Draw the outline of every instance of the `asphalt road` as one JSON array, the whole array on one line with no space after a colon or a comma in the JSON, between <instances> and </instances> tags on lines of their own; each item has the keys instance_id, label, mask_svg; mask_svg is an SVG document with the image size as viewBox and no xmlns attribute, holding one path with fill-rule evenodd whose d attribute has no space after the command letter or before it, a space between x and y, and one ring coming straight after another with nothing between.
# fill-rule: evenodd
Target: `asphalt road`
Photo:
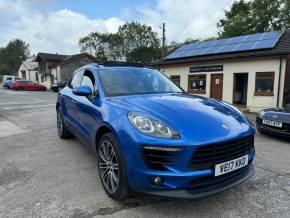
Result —
<instances>
[{"instance_id":1,"label":"asphalt road","mask_svg":"<svg viewBox=\"0 0 290 218\"><path fill-rule=\"evenodd\" d=\"M57 94L49 92L19 92L0 89L0 217L80 217L84 218L104 216L111 217L259 217L290 217L290 142L257 133L256 138L256 147L257 153L255 161L255 175L247 182L235 188L211 197L197 200L186 200L162 198L138 194L122 203L113 201L107 197L101 186L97 171L96 158L87 148L76 139L60 140L57 135L56 126L55 102Z\"/></svg>"}]
</instances>

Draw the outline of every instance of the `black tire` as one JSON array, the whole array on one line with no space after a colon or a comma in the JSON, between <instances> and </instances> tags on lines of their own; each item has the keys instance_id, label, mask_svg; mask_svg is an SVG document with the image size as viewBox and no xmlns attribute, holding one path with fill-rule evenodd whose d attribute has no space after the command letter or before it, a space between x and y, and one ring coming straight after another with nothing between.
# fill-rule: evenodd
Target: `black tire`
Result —
<instances>
[{"instance_id":1,"label":"black tire","mask_svg":"<svg viewBox=\"0 0 290 218\"><path fill-rule=\"evenodd\" d=\"M57 111L57 128L58 134L61 139L67 139L72 137L72 134L71 133L66 126L65 122L64 121L62 113L60 108L58 108Z\"/></svg>"},{"instance_id":2,"label":"black tire","mask_svg":"<svg viewBox=\"0 0 290 218\"><path fill-rule=\"evenodd\" d=\"M105 191L109 197L115 200L121 200L130 197L131 193L130 186L129 188L128 182L125 162L120 150L116 137L111 133L107 133L102 136L97 149L98 165L99 174L103 187ZM111 160L108 160L104 155L104 146L112 150L108 149L107 152L110 151L112 155L114 153L116 157L111 156ZM116 183L116 177L119 180ZM105 146L106 142L108 144ZM115 184L115 188L113 184ZM110 145L109 147L108 142Z\"/></svg>"}]
</instances>

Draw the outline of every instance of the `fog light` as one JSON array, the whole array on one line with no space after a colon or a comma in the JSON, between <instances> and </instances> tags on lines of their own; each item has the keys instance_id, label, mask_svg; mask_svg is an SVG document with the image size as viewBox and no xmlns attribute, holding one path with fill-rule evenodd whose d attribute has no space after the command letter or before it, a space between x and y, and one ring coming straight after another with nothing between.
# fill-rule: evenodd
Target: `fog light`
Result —
<instances>
[{"instance_id":1,"label":"fog light","mask_svg":"<svg viewBox=\"0 0 290 218\"><path fill-rule=\"evenodd\" d=\"M155 177L151 177L151 180L154 185L162 185L163 181L162 177L157 176Z\"/></svg>"}]
</instances>

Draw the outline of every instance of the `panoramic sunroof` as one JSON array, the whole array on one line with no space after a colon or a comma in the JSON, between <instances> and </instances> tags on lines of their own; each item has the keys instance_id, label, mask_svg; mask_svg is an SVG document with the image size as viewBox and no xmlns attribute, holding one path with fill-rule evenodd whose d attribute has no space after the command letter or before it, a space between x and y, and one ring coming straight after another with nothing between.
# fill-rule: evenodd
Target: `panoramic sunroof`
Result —
<instances>
[{"instance_id":1,"label":"panoramic sunroof","mask_svg":"<svg viewBox=\"0 0 290 218\"><path fill-rule=\"evenodd\" d=\"M256 34L242 36L217 40L213 40L204 42L197 42L183 45L167 56L165 59L173 59L189 57L206 55L226 53L236 52L243 51L248 51L262 49L266 49L273 48L276 44L284 32L279 31L275 31L273 32L268 32Z\"/></svg>"}]
</instances>

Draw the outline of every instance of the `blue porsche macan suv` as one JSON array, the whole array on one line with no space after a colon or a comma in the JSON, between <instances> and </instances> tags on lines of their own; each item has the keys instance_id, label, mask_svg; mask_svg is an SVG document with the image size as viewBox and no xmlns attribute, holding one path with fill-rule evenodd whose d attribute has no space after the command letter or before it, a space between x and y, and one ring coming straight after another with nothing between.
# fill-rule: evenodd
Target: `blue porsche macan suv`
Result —
<instances>
[{"instance_id":1,"label":"blue porsche macan suv","mask_svg":"<svg viewBox=\"0 0 290 218\"><path fill-rule=\"evenodd\" d=\"M110 198L117 199L123 199L129 196L132 191L136 191L165 196L187 198L197 198L217 193L232 187L243 182L253 175L253 166L252 162L255 154L254 141L255 128L251 122L237 109L229 103L186 93L160 72L142 66L117 63L108 63L103 65L89 64L77 70L65 88L60 91L56 105L57 113L57 127L60 138L67 138L74 135L96 153L100 178L104 189Z\"/></svg>"}]
</instances>

